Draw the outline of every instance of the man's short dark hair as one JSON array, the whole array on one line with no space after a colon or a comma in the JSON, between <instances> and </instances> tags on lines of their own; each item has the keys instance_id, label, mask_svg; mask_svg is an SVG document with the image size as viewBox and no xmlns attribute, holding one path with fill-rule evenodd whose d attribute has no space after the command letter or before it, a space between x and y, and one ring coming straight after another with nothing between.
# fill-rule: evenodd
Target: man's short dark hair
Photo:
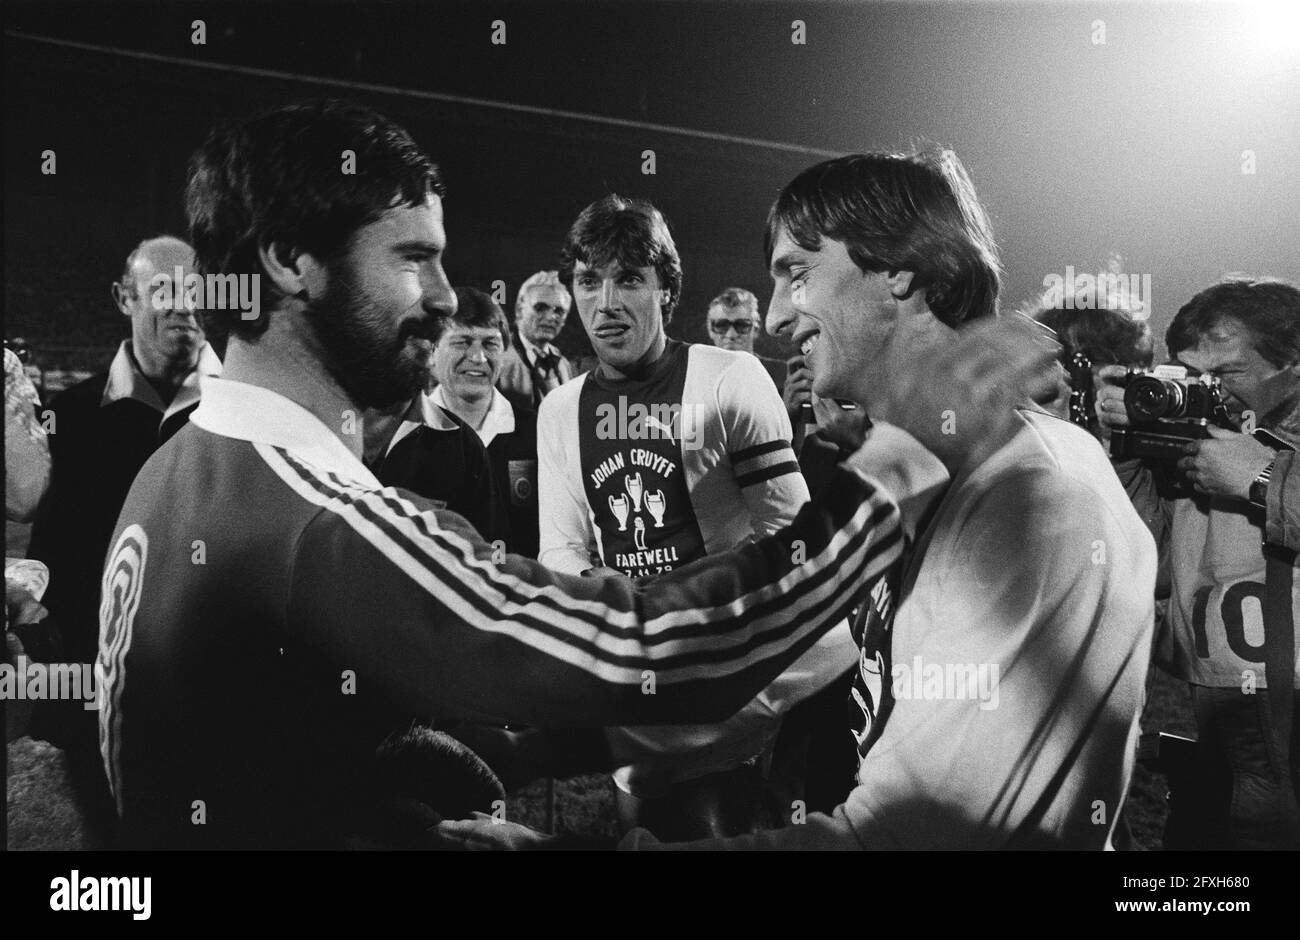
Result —
<instances>
[{"instance_id":1,"label":"man's short dark hair","mask_svg":"<svg viewBox=\"0 0 1300 940\"><path fill-rule=\"evenodd\" d=\"M765 263L770 263L775 244L783 229L804 250L818 251L823 237L844 243L853 262L865 272L910 271L934 316L950 326L996 314L1001 269L990 223L975 194L971 180L955 154L949 150L927 150L922 152L857 154L829 160L805 170L784 188L769 211L764 247Z\"/></svg>"},{"instance_id":2,"label":"man's short dark hair","mask_svg":"<svg viewBox=\"0 0 1300 940\"><path fill-rule=\"evenodd\" d=\"M451 317L440 317L436 328L435 343L449 329L455 326L496 329L501 333L503 345L509 348L511 341L509 326L503 310L488 293L473 287L454 287L458 302L456 313Z\"/></svg>"},{"instance_id":3,"label":"man's short dark hair","mask_svg":"<svg viewBox=\"0 0 1300 940\"><path fill-rule=\"evenodd\" d=\"M198 274L264 274L258 255L261 246L278 241L300 248L326 263L339 259L356 230L379 219L390 208L421 205L429 194L446 195L438 168L401 127L367 107L347 101L327 100L278 108L214 128L190 160L185 202ZM270 304L264 300L260 317L246 322L237 310L207 312L217 332L255 337L266 329Z\"/></svg>"},{"instance_id":4,"label":"man's short dark hair","mask_svg":"<svg viewBox=\"0 0 1300 940\"><path fill-rule=\"evenodd\" d=\"M586 207L571 226L561 252L560 280L571 290L575 265L580 261L591 267L599 268L614 262L637 267L654 266L661 288L669 291L669 300L661 306L664 323L668 323L680 297L682 274L680 258L668 225L662 214L648 201L610 194Z\"/></svg>"},{"instance_id":5,"label":"man's short dark hair","mask_svg":"<svg viewBox=\"0 0 1300 940\"><path fill-rule=\"evenodd\" d=\"M1166 333L1166 344L1171 355L1197 347L1203 337L1226 319L1237 320L1251 335L1253 348L1274 367L1285 368L1300 363L1300 289L1287 281L1267 277L1255 278L1233 275L1198 293L1179 310Z\"/></svg>"}]
</instances>

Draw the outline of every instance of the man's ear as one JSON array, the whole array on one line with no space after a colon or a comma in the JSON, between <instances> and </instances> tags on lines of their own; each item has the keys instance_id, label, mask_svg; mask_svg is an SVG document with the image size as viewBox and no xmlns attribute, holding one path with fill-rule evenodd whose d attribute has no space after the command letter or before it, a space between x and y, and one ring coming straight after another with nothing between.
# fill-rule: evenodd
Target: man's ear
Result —
<instances>
[{"instance_id":1,"label":"man's ear","mask_svg":"<svg viewBox=\"0 0 1300 940\"><path fill-rule=\"evenodd\" d=\"M914 273L909 271L898 270L886 272L887 284L892 295L897 299L904 299L911 294Z\"/></svg>"},{"instance_id":2,"label":"man's ear","mask_svg":"<svg viewBox=\"0 0 1300 940\"><path fill-rule=\"evenodd\" d=\"M125 297L120 283L114 282L111 286L111 293L115 303L122 314L126 316L130 316L130 312L126 308L125 301Z\"/></svg>"},{"instance_id":3,"label":"man's ear","mask_svg":"<svg viewBox=\"0 0 1300 940\"><path fill-rule=\"evenodd\" d=\"M313 255L282 242L270 242L259 247L259 259L276 292L285 296L318 296L325 290L327 279L324 267Z\"/></svg>"},{"instance_id":4,"label":"man's ear","mask_svg":"<svg viewBox=\"0 0 1300 940\"><path fill-rule=\"evenodd\" d=\"M659 297L661 305L665 305L669 303L671 298L671 291L668 289L661 289L659 292Z\"/></svg>"}]
</instances>

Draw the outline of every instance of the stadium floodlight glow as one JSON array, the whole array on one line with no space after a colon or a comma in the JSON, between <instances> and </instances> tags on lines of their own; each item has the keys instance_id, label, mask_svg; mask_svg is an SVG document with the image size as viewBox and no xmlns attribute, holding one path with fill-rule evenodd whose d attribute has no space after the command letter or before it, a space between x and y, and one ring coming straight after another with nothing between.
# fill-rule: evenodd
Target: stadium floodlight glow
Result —
<instances>
[{"instance_id":1,"label":"stadium floodlight glow","mask_svg":"<svg viewBox=\"0 0 1300 940\"><path fill-rule=\"evenodd\" d=\"M1248 45L1249 53L1272 65L1300 66L1300 4L1293 0L1256 0L1242 5L1240 9L1243 38Z\"/></svg>"}]
</instances>

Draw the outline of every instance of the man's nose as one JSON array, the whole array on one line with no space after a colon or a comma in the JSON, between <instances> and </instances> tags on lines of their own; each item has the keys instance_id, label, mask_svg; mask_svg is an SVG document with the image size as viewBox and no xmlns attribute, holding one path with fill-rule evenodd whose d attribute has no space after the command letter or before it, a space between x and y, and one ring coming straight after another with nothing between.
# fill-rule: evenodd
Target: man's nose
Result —
<instances>
[{"instance_id":1,"label":"man's nose","mask_svg":"<svg viewBox=\"0 0 1300 940\"><path fill-rule=\"evenodd\" d=\"M616 305L617 291L617 286L613 280L606 280L602 282L599 301L601 310L606 310L610 309Z\"/></svg>"},{"instance_id":2,"label":"man's nose","mask_svg":"<svg viewBox=\"0 0 1300 940\"><path fill-rule=\"evenodd\" d=\"M445 316L453 316L458 308L458 300L440 264L435 264L432 271L425 281L422 303L427 312Z\"/></svg>"},{"instance_id":3,"label":"man's nose","mask_svg":"<svg viewBox=\"0 0 1300 940\"><path fill-rule=\"evenodd\" d=\"M778 289L773 294L766 317L766 329L769 334L775 336L790 332L796 319L791 305L783 290Z\"/></svg>"}]
</instances>

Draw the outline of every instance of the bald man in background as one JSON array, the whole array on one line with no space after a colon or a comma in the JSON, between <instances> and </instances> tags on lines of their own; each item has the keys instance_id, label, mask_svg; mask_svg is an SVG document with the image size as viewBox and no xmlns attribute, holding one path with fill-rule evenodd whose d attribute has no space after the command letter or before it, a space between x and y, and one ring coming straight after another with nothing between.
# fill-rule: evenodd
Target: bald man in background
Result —
<instances>
[{"instance_id":1,"label":"bald man in background","mask_svg":"<svg viewBox=\"0 0 1300 940\"><path fill-rule=\"evenodd\" d=\"M193 269L194 252L187 243L171 236L144 240L128 257L121 278L110 289L120 314L130 321L130 337L122 342L108 370L62 392L48 406L55 416L50 438L52 479L33 526L29 554L50 567L50 582L44 601L61 640L53 655L64 662L94 663L97 651L100 581L112 531L135 476L155 450L185 424L199 400L199 376L220 374L222 364L207 342L197 311L170 287L179 274L181 285ZM82 709L82 702L53 702L38 715L33 732L65 748L87 822L96 829L97 799L107 792L98 760L96 713Z\"/></svg>"}]
</instances>

